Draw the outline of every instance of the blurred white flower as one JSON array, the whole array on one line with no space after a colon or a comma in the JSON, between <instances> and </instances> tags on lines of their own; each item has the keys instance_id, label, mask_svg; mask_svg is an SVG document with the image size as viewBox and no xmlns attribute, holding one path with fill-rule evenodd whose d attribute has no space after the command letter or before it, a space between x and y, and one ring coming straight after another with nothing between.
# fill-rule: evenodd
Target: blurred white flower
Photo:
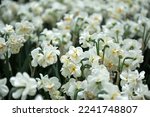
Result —
<instances>
[{"instance_id":1,"label":"blurred white flower","mask_svg":"<svg viewBox=\"0 0 150 117\"><path fill-rule=\"evenodd\" d=\"M97 13L95 13L91 15L88 20L87 20L89 24L94 24L92 25L96 24L94 25L100 25L100 24L102 21L102 15Z\"/></svg>"},{"instance_id":2,"label":"blurred white flower","mask_svg":"<svg viewBox=\"0 0 150 117\"><path fill-rule=\"evenodd\" d=\"M76 48L72 46L69 48L69 50L67 54L69 56L70 60L74 62L75 63L77 63L81 61L82 57L81 55L83 54L83 51L81 47L76 47Z\"/></svg>"},{"instance_id":3,"label":"blurred white flower","mask_svg":"<svg viewBox=\"0 0 150 117\"><path fill-rule=\"evenodd\" d=\"M108 82L110 79L110 74L107 69L104 65L96 65L92 67L91 70L91 72L92 70L91 75L89 75L87 79L89 83L90 82L95 82L95 84L101 82Z\"/></svg>"},{"instance_id":4,"label":"blurred white flower","mask_svg":"<svg viewBox=\"0 0 150 117\"><path fill-rule=\"evenodd\" d=\"M7 50L7 45L5 41L5 39L0 37L0 55L4 54Z\"/></svg>"},{"instance_id":5,"label":"blurred white flower","mask_svg":"<svg viewBox=\"0 0 150 117\"><path fill-rule=\"evenodd\" d=\"M130 51L126 51L124 55L124 58L129 57L133 59L129 59L125 60L125 62L124 69L126 67L128 69L134 70L141 65L139 64L142 63L144 59L144 55L143 57L142 52L141 50L128 50Z\"/></svg>"},{"instance_id":6,"label":"blurred white flower","mask_svg":"<svg viewBox=\"0 0 150 117\"><path fill-rule=\"evenodd\" d=\"M27 97L27 95L32 96L34 96L35 95L37 90L36 91L37 85L37 83L35 79L30 77L25 71L23 74L19 72L18 72L15 77L11 77L10 80L10 81L12 85L12 86L16 88L16 91L12 93L13 98L18 99L20 96L22 100L25 100Z\"/></svg>"},{"instance_id":7,"label":"blurred white flower","mask_svg":"<svg viewBox=\"0 0 150 117\"><path fill-rule=\"evenodd\" d=\"M43 12L44 8L41 6L40 2L33 2L35 1L32 2L28 5L32 5L30 7L32 11L35 15L39 15Z\"/></svg>"},{"instance_id":8,"label":"blurred white flower","mask_svg":"<svg viewBox=\"0 0 150 117\"><path fill-rule=\"evenodd\" d=\"M137 70L133 71L129 70L127 71L123 71L120 76L121 79L122 93L128 96L130 98L128 99L136 98L136 96L139 98L144 99L144 96L148 94L149 93L148 86L143 84L142 78L143 80L145 76L144 77L145 72L143 71L139 73Z\"/></svg>"},{"instance_id":9,"label":"blurred white flower","mask_svg":"<svg viewBox=\"0 0 150 117\"><path fill-rule=\"evenodd\" d=\"M90 49L89 50L84 52L83 55L84 58L88 60L85 62L85 61L83 62L92 66L98 65L100 62L102 58L100 54L100 56L97 55L95 47L94 47Z\"/></svg>"},{"instance_id":10,"label":"blurred white flower","mask_svg":"<svg viewBox=\"0 0 150 117\"><path fill-rule=\"evenodd\" d=\"M145 95L150 96L150 92L147 85L145 85L141 83L141 85L140 83L138 87L136 87L135 92L136 95L144 98Z\"/></svg>"},{"instance_id":11,"label":"blurred white flower","mask_svg":"<svg viewBox=\"0 0 150 117\"><path fill-rule=\"evenodd\" d=\"M110 70L117 70L119 60L119 56L123 56L124 52L119 45L120 44L114 43L109 43L108 48L105 48L105 52L102 54L104 54L103 58L104 56L104 60L103 61L105 66Z\"/></svg>"},{"instance_id":12,"label":"blurred white flower","mask_svg":"<svg viewBox=\"0 0 150 117\"><path fill-rule=\"evenodd\" d=\"M79 78L82 74L81 75L81 71L80 67L81 69L81 64L80 62L83 58L82 53L83 55L83 51L81 47L76 47L76 48L72 46L69 48L69 50L66 54L61 57L61 61L63 64L62 69L61 67L61 72L63 76L68 77L70 77L72 75L77 78L78 76Z\"/></svg>"},{"instance_id":13,"label":"blurred white flower","mask_svg":"<svg viewBox=\"0 0 150 117\"><path fill-rule=\"evenodd\" d=\"M103 19L101 14L95 13L94 13L87 18L85 16L85 19L84 19L87 24L86 26L85 24L85 28L84 31L88 31L91 35L92 34L96 32L100 32L101 30L100 25L102 21L102 19Z\"/></svg>"},{"instance_id":14,"label":"blurred white flower","mask_svg":"<svg viewBox=\"0 0 150 117\"><path fill-rule=\"evenodd\" d=\"M137 70L133 71L127 70L129 71L123 71L120 76L121 80L121 86L126 85L124 84L128 84L134 87L138 85L140 83L142 83L142 79L144 79L145 75L144 77L145 72L143 71L139 73Z\"/></svg>"},{"instance_id":15,"label":"blurred white flower","mask_svg":"<svg viewBox=\"0 0 150 117\"><path fill-rule=\"evenodd\" d=\"M139 33L141 30L139 24L137 22L130 20L128 20L124 22L125 32L126 33L127 32L131 32L126 34L128 35L125 35L129 37L129 38L133 38L137 35L141 35L136 33Z\"/></svg>"},{"instance_id":16,"label":"blurred white flower","mask_svg":"<svg viewBox=\"0 0 150 117\"><path fill-rule=\"evenodd\" d=\"M108 84L110 79L110 77L109 73L107 69L104 65L96 65L92 67L91 70L91 74L86 78L87 82L86 80L87 83L82 92L82 94L80 91L80 96L81 94L84 96L81 96L85 99L97 99L100 97L97 97L100 92L106 87L106 84Z\"/></svg>"},{"instance_id":17,"label":"blurred white flower","mask_svg":"<svg viewBox=\"0 0 150 117\"><path fill-rule=\"evenodd\" d=\"M131 85L126 84L122 86L122 92L120 92L124 95L126 95L130 100L133 94L133 87L129 86Z\"/></svg>"},{"instance_id":18,"label":"blurred white flower","mask_svg":"<svg viewBox=\"0 0 150 117\"><path fill-rule=\"evenodd\" d=\"M50 31L52 30L44 29L42 33L40 33L46 37L46 39L51 41L52 38L54 38L54 32Z\"/></svg>"},{"instance_id":19,"label":"blurred white flower","mask_svg":"<svg viewBox=\"0 0 150 117\"><path fill-rule=\"evenodd\" d=\"M9 50L12 54L16 54L19 53L19 52L25 41L24 37L20 35L13 34L9 36L11 37L8 38L7 44L9 48Z\"/></svg>"},{"instance_id":20,"label":"blurred white flower","mask_svg":"<svg viewBox=\"0 0 150 117\"><path fill-rule=\"evenodd\" d=\"M32 20L33 26L34 24L34 29L37 31L41 31L43 28L43 21L41 17L37 16L38 17L33 17Z\"/></svg>"},{"instance_id":21,"label":"blurred white flower","mask_svg":"<svg viewBox=\"0 0 150 117\"><path fill-rule=\"evenodd\" d=\"M41 44L42 48L39 47L34 49L34 50L31 51L31 55L33 59L31 62L32 66L35 67L39 64L41 66L45 68L46 67L57 62L57 56L60 55L60 51L56 48L58 47L52 47L54 46L47 44L49 43L47 43L42 45Z\"/></svg>"},{"instance_id":22,"label":"blurred white flower","mask_svg":"<svg viewBox=\"0 0 150 117\"><path fill-rule=\"evenodd\" d=\"M100 98L103 98L105 100L127 100L128 98L125 94L124 96L122 95L121 94L117 85L113 85L113 84L109 82L105 82L101 84L103 85L102 91L106 93L102 93L98 94L99 99Z\"/></svg>"},{"instance_id":23,"label":"blurred white flower","mask_svg":"<svg viewBox=\"0 0 150 117\"><path fill-rule=\"evenodd\" d=\"M93 42L92 42L93 40L94 39L90 37L93 35L89 34L89 31L85 31L81 33L79 39L79 43L83 45L80 45L84 48L91 47L93 46Z\"/></svg>"},{"instance_id":24,"label":"blurred white flower","mask_svg":"<svg viewBox=\"0 0 150 117\"><path fill-rule=\"evenodd\" d=\"M73 101L76 97L76 99L80 99L84 98L84 95L80 95L82 94L79 92L83 92L81 91L86 87L87 81L76 81L75 79L71 78L70 78L68 82L61 87L64 93L65 93L69 96L70 96Z\"/></svg>"},{"instance_id":25,"label":"blurred white flower","mask_svg":"<svg viewBox=\"0 0 150 117\"><path fill-rule=\"evenodd\" d=\"M123 46L122 47L123 49L128 51L133 50L140 50L142 46L142 44L136 40L132 39L125 39L123 42ZM130 43L129 44L129 42L130 42Z\"/></svg>"},{"instance_id":26,"label":"blurred white flower","mask_svg":"<svg viewBox=\"0 0 150 117\"><path fill-rule=\"evenodd\" d=\"M13 26L11 25L6 24L6 26L4 28L4 32L8 34L10 34L14 32Z\"/></svg>"},{"instance_id":27,"label":"blurred white flower","mask_svg":"<svg viewBox=\"0 0 150 117\"><path fill-rule=\"evenodd\" d=\"M18 34L23 35L27 35L31 34L34 30L34 25L31 23L27 21L24 21L16 23L15 27L17 35Z\"/></svg>"},{"instance_id":28,"label":"blurred white flower","mask_svg":"<svg viewBox=\"0 0 150 117\"><path fill-rule=\"evenodd\" d=\"M73 14L65 14L64 19L65 20L62 20L59 22L57 24L58 29L62 30L66 32L70 32L70 31L73 27L72 28L73 24L73 19L74 21L73 16Z\"/></svg>"},{"instance_id":29,"label":"blurred white flower","mask_svg":"<svg viewBox=\"0 0 150 117\"><path fill-rule=\"evenodd\" d=\"M64 64L61 70L62 75L66 77L70 77L72 75L76 78L81 76L81 69L80 71L81 64L76 64L72 62L67 63L69 64Z\"/></svg>"},{"instance_id":30,"label":"blurred white flower","mask_svg":"<svg viewBox=\"0 0 150 117\"><path fill-rule=\"evenodd\" d=\"M4 97L8 94L9 90L7 86L6 85L7 79L5 77L4 79L0 79L0 99L4 99L2 98Z\"/></svg>"},{"instance_id":31,"label":"blurred white flower","mask_svg":"<svg viewBox=\"0 0 150 117\"><path fill-rule=\"evenodd\" d=\"M57 77L53 77L49 78L48 75L43 76L41 73L40 76L42 78L37 78L38 84L38 89L39 89L43 88L45 92L49 92L49 94L52 100L53 99L62 99L64 98L60 95L60 91L58 90L61 86L61 83L60 83L58 78Z\"/></svg>"},{"instance_id":32,"label":"blurred white flower","mask_svg":"<svg viewBox=\"0 0 150 117\"><path fill-rule=\"evenodd\" d=\"M45 91L49 91L50 92L54 90L58 90L59 89L61 85L57 77L53 77L49 78L48 75L43 76L41 73L40 76L42 78L37 78L38 84L38 89L39 89L43 88Z\"/></svg>"},{"instance_id":33,"label":"blurred white flower","mask_svg":"<svg viewBox=\"0 0 150 117\"><path fill-rule=\"evenodd\" d=\"M48 65L46 66L53 64L57 62L57 56L61 55L60 54L60 51L57 49L58 48L51 45L48 46L43 48L43 52L45 61Z\"/></svg>"},{"instance_id":34,"label":"blurred white flower","mask_svg":"<svg viewBox=\"0 0 150 117\"><path fill-rule=\"evenodd\" d=\"M89 100L93 100L97 99L97 96L99 92L100 92L102 88L101 83L92 82L88 82L87 80L87 84L86 87L85 87L83 92L82 93L84 94L82 94L84 98L84 99L88 100L91 99Z\"/></svg>"},{"instance_id":35,"label":"blurred white flower","mask_svg":"<svg viewBox=\"0 0 150 117\"><path fill-rule=\"evenodd\" d=\"M143 28L143 24L144 25L149 28L150 28L150 22L149 24L150 19L142 15L140 15L138 19L138 23L140 24L141 28Z\"/></svg>"},{"instance_id":36,"label":"blurred white flower","mask_svg":"<svg viewBox=\"0 0 150 117\"><path fill-rule=\"evenodd\" d=\"M39 52L42 51L41 48L38 47L36 48L35 49L31 51L31 55L33 59L31 62L31 65L34 67L36 67L38 64L39 63L42 61L43 55L43 54Z\"/></svg>"},{"instance_id":37,"label":"blurred white flower","mask_svg":"<svg viewBox=\"0 0 150 117\"><path fill-rule=\"evenodd\" d=\"M51 17L53 16L48 14L53 14L53 13L52 9L48 8L46 9L45 10L42 14L42 20L47 23L51 22L49 21L53 22L57 19L53 18L55 17Z\"/></svg>"}]
</instances>

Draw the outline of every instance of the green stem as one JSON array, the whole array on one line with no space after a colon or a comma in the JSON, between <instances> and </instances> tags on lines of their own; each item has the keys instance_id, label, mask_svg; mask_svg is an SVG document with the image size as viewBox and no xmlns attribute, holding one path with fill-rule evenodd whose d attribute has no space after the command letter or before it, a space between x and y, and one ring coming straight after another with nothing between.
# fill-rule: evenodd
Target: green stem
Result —
<instances>
[{"instance_id":1,"label":"green stem","mask_svg":"<svg viewBox=\"0 0 150 117\"><path fill-rule=\"evenodd\" d=\"M120 82L120 72L119 71L115 71L117 72L116 78L117 76L116 83L115 84L119 86Z\"/></svg>"},{"instance_id":2,"label":"green stem","mask_svg":"<svg viewBox=\"0 0 150 117\"><path fill-rule=\"evenodd\" d=\"M100 49L99 42L104 40L100 39L102 38L98 39L97 43L96 41L92 41L96 44L96 50L98 57L100 55L99 51Z\"/></svg>"},{"instance_id":3,"label":"green stem","mask_svg":"<svg viewBox=\"0 0 150 117\"><path fill-rule=\"evenodd\" d=\"M8 52L7 52L5 57L6 63L6 67L5 72L8 79L11 75L12 77L12 70L11 66L9 62Z\"/></svg>"},{"instance_id":4,"label":"green stem","mask_svg":"<svg viewBox=\"0 0 150 117\"><path fill-rule=\"evenodd\" d=\"M147 49L147 45L150 37L150 29L146 31L146 25L144 25L144 29L142 38L143 40L143 52Z\"/></svg>"},{"instance_id":5,"label":"green stem","mask_svg":"<svg viewBox=\"0 0 150 117\"><path fill-rule=\"evenodd\" d=\"M117 30L116 35L116 43L119 43L119 32Z\"/></svg>"},{"instance_id":6,"label":"green stem","mask_svg":"<svg viewBox=\"0 0 150 117\"><path fill-rule=\"evenodd\" d=\"M144 41L145 37L146 27L144 24L144 26L143 37L142 35Z\"/></svg>"},{"instance_id":7,"label":"green stem","mask_svg":"<svg viewBox=\"0 0 150 117\"><path fill-rule=\"evenodd\" d=\"M150 34L150 29L146 32L146 36L145 36L145 42L147 42L150 39L148 38ZM147 43L146 44L147 44Z\"/></svg>"},{"instance_id":8,"label":"green stem","mask_svg":"<svg viewBox=\"0 0 150 117\"><path fill-rule=\"evenodd\" d=\"M78 92L82 91L84 89L76 89L74 95L73 99L76 100L77 100Z\"/></svg>"},{"instance_id":9,"label":"green stem","mask_svg":"<svg viewBox=\"0 0 150 117\"><path fill-rule=\"evenodd\" d=\"M9 92L8 96L8 100L11 100L12 98L12 93L16 91L18 89L14 87L15 88L12 88Z\"/></svg>"},{"instance_id":10,"label":"green stem","mask_svg":"<svg viewBox=\"0 0 150 117\"><path fill-rule=\"evenodd\" d=\"M84 66L82 60L81 62L82 66L81 67L81 74L83 75L81 75L84 80Z\"/></svg>"},{"instance_id":11,"label":"green stem","mask_svg":"<svg viewBox=\"0 0 150 117\"><path fill-rule=\"evenodd\" d=\"M106 48L110 48L109 47L108 45L105 45L102 51L103 51L102 64L104 63L105 53Z\"/></svg>"},{"instance_id":12,"label":"green stem","mask_svg":"<svg viewBox=\"0 0 150 117\"><path fill-rule=\"evenodd\" d=\"M36 67L31 67L31 77L34 77L36 69Z\"/></svg>"},{"instance_id":13,"label":"green stem","mask_svg":"<svg viewBox=\"0 0 150 117\"><path fill-rule=\"evenodd\" d=\"M125 66L125 61L129 59L135 60L135 58L127 57L125 58L124 59L121 66L120 71L121 73L123 69L124 64Z\"/></svg>"},{"instance_id":14,"label":"green stem","mask_svg":"<svg viewBox=\"0 0 150 117\"><path fill-rule=\"evenodd\" d=\"M96 44L96 50L98 56L99 54L99 47L97 43Z\"/></svg>"},{"instance_id":15,"label":"green stem","mask_svg":"<svg viewBox=\"0 0 150 117\"><path fill-rule=\"evenodd\" d=\"M54 64L53 63L52 67L54 71L56 76L59 80L61 83L61 80L60 75L58 71L59 71L58 67L58 63Z\"/></svg>"},{"instance_id":16,"label":"green stem","mask_svg":"<svg viewBox=\"0 0 150 117\"><path fill-rule=\"evenodd\" d=\"M118 71L121 72L121 57L119 55L118 67Z\"/></svg>"},{"instance_id":17,"label":"green stem","mask_svg":"<svg viewBox=\"0 0 150 117\"><path fill-rule=\"evenodd\" d=\"M146 33L145 39L144 42L145 42L144 46L144 50L146 50L148 45L148 42L150 38L150 28Z\"/></svg>"}]
</instances>

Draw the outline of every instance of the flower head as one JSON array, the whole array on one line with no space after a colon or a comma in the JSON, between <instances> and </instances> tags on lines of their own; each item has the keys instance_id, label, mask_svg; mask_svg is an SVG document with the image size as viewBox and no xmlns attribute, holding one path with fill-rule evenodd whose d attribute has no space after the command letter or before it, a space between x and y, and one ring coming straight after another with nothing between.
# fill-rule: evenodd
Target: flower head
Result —
<instances>
[{"instance_id":1,"label":"flower head","mask_svg":"<svg viewBox=\"0 0 150 117\"><path fill-rule=\"evenodd\" d=\"M31 34L34 30L34 28L33 24L27 21L24 21L16 23L15 28L16 29L16 33L22 35L27 35Z\"/></svg>"},{"instance_id":2,"label":"flower head","mask_svg":"<svg viewBox=\"0 0 150 117\"><path fill-rule=\"evenodd\" d=\"M6 85L7 79L5 77L4 79L0 79L0 99L1 99L7 95L9 91L8 87Z\"/></svg>"},{"instance_id":3,"label":"flower head","mask_svg":"<svg viewBox=\"0 0 150 117\"><path fill-rule=\"evenodd\" d=\"M40 66L44 67L44 68L57 62L57 55L61 54L59 53L61 52L57 49L58 48L51 45L46 45L48 44L44 45L46 44L42 45L42 47L38 47L31 51L31 55L33 59L31 62L32 66L35 67L39 64Z\"/></svg>"},{"instance_id":4,"label":"flower head","mask_svg":"<svg viewBox=\"0 0 150 117\"><path fill-rule=\"evenodd\" d=\"M23 100L27 98L27 95L32 96L34 96L36 93L37 83L35 79L30 77L25 71L23 74L19 72L18 72L15 77L11 77L10 80L10 81L12 85L12 86L16 88L16 91L12 93L13 98L17 99L17 98L21 97L22 101Z\"/></svg>"}]
</instances>

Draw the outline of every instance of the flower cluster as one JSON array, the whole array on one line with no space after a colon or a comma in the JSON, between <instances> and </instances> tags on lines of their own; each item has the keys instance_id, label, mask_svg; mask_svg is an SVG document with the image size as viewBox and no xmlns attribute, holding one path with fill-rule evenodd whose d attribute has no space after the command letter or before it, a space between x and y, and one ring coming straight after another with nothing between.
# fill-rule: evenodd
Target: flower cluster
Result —
<instances>
[{"instance_id":1,"label":"flower cluster","mask_svg":"<svg viewBox=\"0 0 150 117\"><path fill-rule=\"evenodd\" d=\"M13 27L12 25L8 25L6 24L2 29L0 32L1 37L0 38L0 58L2 59L6 58L10 58L11 54L18 54L21 48L24 44L27 41L34 30L34 25L31 23L27 21L24 21L20 22L16 22L15 26Z\"/></svg>"},{"instance_id":2,"label":"flower cluster","mask_svg":"<svg viewBox=\"0 0 150 117\"><path fill-rule=\"evenodd\" d=\"M40 100L44 99L61 100L66 100L70 99L75 100L121 100L150 99L150 19L150 0L144 0L81 0L31 0L27 1L23 0L6 0L1 2L0 9L0 72L0 99L33 99Z\"/></svg>"},{"instance_id":3,"label":"flower cluster","mask_svg":"<svg viewBox=\"0 0 150 117\"><path fill-rule=\"evenodd\" d=\"M53 45L43 43L41 46L43 47L39 48L41 47L38 47L35 49L31 51L31 55L33 59L31 62L32 66L35 67L39 64L40 66L44 67L44 68L57 62L57 55L61 54L60 53L58 49L57 51L57 48L52 46Z\"/></svg>"},{"instance_id":4,"label":"flower cluster","mask_svg":"<svg viewBox=\"0 0 150 117\"><path fill-rule=\"evenodd\" d=\"M81 47L76 47L76 48L72 46L68 49L70 50L65 54L67 55L63 55L61 58L61 61L63 64L61 71L62 71L62 75L66 77L70 77L72 75L75 77L79 77L81 76L81 72L80 67L81 69L81 64L80 62L82 58L83 51Z\"/></svg>"}]
</instances>

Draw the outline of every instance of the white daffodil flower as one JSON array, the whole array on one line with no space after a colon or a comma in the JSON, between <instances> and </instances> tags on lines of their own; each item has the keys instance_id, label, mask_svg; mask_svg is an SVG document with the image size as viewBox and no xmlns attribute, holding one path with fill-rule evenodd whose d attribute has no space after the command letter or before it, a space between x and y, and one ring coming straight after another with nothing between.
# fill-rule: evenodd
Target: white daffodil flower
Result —
<instances>
[{"instance_id":1,"label":"white daffodil flower","mask_svg":"<svg viewBox=\"0 0 150 117\"><path fill-rule=\"evenodd\" d=\"M79 39L79 43L83 45L80 45L84 48L91 47L93 46L92 37L91 39L92 34L91 36L88 31L85 31L81 33Z\"/></svg>"},{"instance_id":2,"label":"white daffodil flower","mask_svg":"<svg viewBox=\"0 0 150 117\"><path fill-rule=\"evenodd\" d=\"M79 81L74 80L76 79L70 78L70 80L65 84L61 87L64 93L65 93L69 96L70 96L73 101L74 98L79 99L80 99L84 98L84 94L82 92L82 96L81 94L82 90L86 87L87 81L81 81L83 82Z\"/></svg>"},{"instance_id":3,"label":"white daffodil flower","mask_svg":"<svg viewBox=\"0 0 150 117\"><path fill-rule=\"evenodd\" d=\"M43 55L43 54L39 52L42 51L41 48L37 47L39 48L37 48L31 51L31 55L33 59L31 62L31 65L34 67L38 66L38 64L42 61Z\"/></svg>"},{"instance_id":4,"label":"white daffodil flower","mask_svg":"<svg viewBox=\"0 0 150 117\"><path fill-rule=\"evenodd\" d=\"M13 26L11 25L6 24L6 26L4 28L4 32L10 34L14 32Z\"/></svg>"},{"instance_id":5,"label":"white daffodil flower","mask_svg":"<svg viewBox=\"0 0 150 117\"><path fill-rule=\"evenodd\" d=\"M123 46L122 47L123 49L128 51L133 50L140 50L142 46L142 44L136 40L130 39L125 39L123 42ZM130 42L130 43L129 44L129 42Z\"/></svg>"},{"instance_id":6,"label":"white daffodil flower","mask_svg":"<svg viewBox=\"0 0 150 117\"><path fill-rule=\"evenodd\" d=\"M120 76L121 80L121 86L126 85L124 84L128 84L134 87L135 87L140 83L141 84L142 83L142 79L144 79L145 75L144 77L145 72L143 70L140 74L137 70L133 71L127 70L129 71L123 71Z\"/></svg>"},{"instance_id":7,"label":"white daffodil flower","mask_svg":"<svg viewBox=\"0 0 150 117\"><path fill-rule=\"evenodd\" d=\"M57 77L53 77L49 78L48 75L43 76L41 73L40 76L42 78L37 78L38 84L38 89L39 89L43 88L45 91L49 91L50 92L54 90L58 90L59 89L61 85Z\"/></svg>"},{"instance_id":8,"label":"white daffodil flower","mask_svg":"<svg viewBox=\"0 0 150 117\"><path fill-rule=\"evenodd\" d=\"M98 93L102 91L102 89L106 86L102 84L104 84L108 83L110 78L109 72L108 72L107 68L103 65L98 65L91 68L91 73L87 78L87 84L85 88L84 87L84 91L82 91L82 95L84 95L84 99L97 99L97 97ZM81 96L81 93L80 94Z\"/></svg>"},{"instance_id":9,"label":"white daffodil flower","mask_svg":"<svg viewBox=\"0 0 150 117\"><path fill-rule=\"evenodd\" d=\"M96 52L95 47L94 47L90 49L89 50L84 52L83 55L84 58L87 58L86 64L88 64L92 66L98 65L101 59L102 59L101 54L99 57ZM85 61L84 60L84 62L85 62Z\"/></svg>"},{"instance_id":10,"label":"white daffodil flower","mask_svg":"<svg viewBox=\"0 0 150 117\"><path fill-rule=\"evenodd\" d=\"M127 100L128 99L126 95L126 98L125 96L121 96L121 94L117 85L113 85L113 84L109 82L106 82L102 83L103 88L101 89L105 92L107 93L99 94L98 93L98 97L101 98L105 99L106 100L111 100L109 99L114 100L119 100L117 99L122 100L126 99Z\"/></svg>"},{"instance_id":11,"label":"white daffodil flower","mask_svg":"<svg viewBox=\"0 0 150 117\"><path fill-rule=\"evenodd\" d=\"M148 86L143 84L142 79L144 79L145 75L144 77L145 72L143 71L139 73L137 70L133 71L127 70L129 71L123 71L120 76L121 79L122 93L128 96L129 100L130 99L134 98L133 99L137 97L139 99L144 99L144 96L148 94L149 93Z\"/></svg>"},{"instance_id":12,"label":"white daffodil flower","mask_svg":"<svg viewBox=\"0 0 150 117\"><path fill-rule=\"evenodd\" d=\"M24 21L16 23L15 27L17 35L18 34L23 35L27 35L31 34L34 30L34 25L31 23L27 21Z\"/></svg>"},{"instance_id":13,"label":"white daffodil flower","mask_svg":"<svg viewBox=\"0 0 150 117\"><path fill-rule=\"evenodd\" d=\"M25 41L24 37L20 35L13 34L11 35L10 36L8 39L7 43L11 53L14 54L20 53L19 52Z\"/></svg>"},{"instance_id":14,"label":"white daffodil flower","mask_svg":"<svg viewBox=\"0 0 150 117\"><path fill-rule=\"evenodd\" d=\"M43 88L45 92L49 92L49 94L51 98L52 99L56 100L57 99L64 99L64 97L60 95L60 91L58 89L61 87L61 83L59 81L57 77L53 77L49 78L48 75L43 76L41 73L40 76L42 78L37 78L38 84L38 89L39 89Z\"/></svg>"},{"instance_id":15,"label":"white daffodil flower","mask_svg":"<svg viewBox=\"0 0 150 117\"><path fill-rule=\"evenodd\" d=\"M6 85L7 79L5 77L4 79L0 79L0 99L4 99L2 98L4 97L8 94L9 90L7 86Z\"/></svg>"},{"instance_id":16,"label":"white daffodil flower","mask_svg":"<svg viewBox=\"0 0 150 117\"><path fill-rule=\"evenodd\" d=\"M25 100L27 97L27 95L32 96L34 96L35 95L37 90L36 91L37 85L37 83L35 79L34 78L30 78L30 77L25 71L23 74L19 72L16 74L16 76L10 78L10 81L13 87L16 88L16 91L12 93L13 98L18 99L20 96L22 100Z\"/></svg>"},{"instance_id":17,"label":"white daffodil flower","mask_svg":"<svg viewBox=\"0 0 150 117\"><path fill-rule=\"evenodd\" d=\"M58 47L54 47L51 45L45 44L47 45L43 44L45 45L42 45L42 48L38 47L31 51L31 55L33 59L32 59L31 63L33 67L35 67L39 65L45 68L46 67L53 64L57 62L57 56L60 55L60 51L56 48Z\"/></svg>"},{"instance_id":18,"label":"white daffodil flower","mask_svg":"<svg viewBox=\"0 0 150 117\"><path fill-rule=\"evenodd\" d=\"M54 33L50 30L44 29L42 33L40 33L46 37L46 39L51 40L53 37L54 39Z\"/></svg>"},{"instance_id":19,"label":"white daffodil flower","mask_svg":"<svg viewBox=\"0 0 150 117\"><path fill-rule=\"evenodd\" d=\"M66 54L61 57L61 61L63 64L62 69L61 67L61 72L63 76L68 77L70 77L72 75L75 77L80 77L81 75L81 65L80 61L82 60L83 56L83 51L81 47L76 47L76 48L72 46L69 48L69 50Z\"/></svg>"},{"instance_id":20,"label":"white daffodil flower","mask_svg":"<svg viewBox=\"0 0 150 117\"><path fill-rule=\"evenodd\" d=\"M96 82L94 83L102 82L106 82L104 81L108 82L110 79L110 74L107 69L104 65L99 65L95 66L92 68L91 69L92 72L91 75L89 75L87 79L89 83L90 82Z\"/></svg>"},{"instance_id":21,"label":"white daffodil flower","mask_svg":"<svg viewBox=\"0 0 150 117\"><path fill-rule=\"evenodd\" d=\"M72 75L75 77L80 77L81 76L81 72L80 67L81 69L81 64L76 64L72 62L67 63L69 64L64 64L61 70L62 75L66 77L70 77Z\"/></svg>"},{"instance_id":22,"label":"white daffodil flower","mask_svg":"<svg viewBox=\"0 0 150 117\"><path fill-rule=\"evenodd\" d=\"M69 48L68 55L70 59L71 60L75 63L76 63L80 62L82 58L81 57L82 53L83 55L83 51L81 47L76 47L76 48L72 46Z\"/></svg>"},{"instance_id":23,"label":"white daffodil flower","mask_svg":"<svg viewBox=\"0 0 150 117\"><path fill-rule=\"evenodd\" d=\"M5 41L5 39L0 37L0 55L4 54L7 50L7 45Z\"/></svg>"}]
</instances>

